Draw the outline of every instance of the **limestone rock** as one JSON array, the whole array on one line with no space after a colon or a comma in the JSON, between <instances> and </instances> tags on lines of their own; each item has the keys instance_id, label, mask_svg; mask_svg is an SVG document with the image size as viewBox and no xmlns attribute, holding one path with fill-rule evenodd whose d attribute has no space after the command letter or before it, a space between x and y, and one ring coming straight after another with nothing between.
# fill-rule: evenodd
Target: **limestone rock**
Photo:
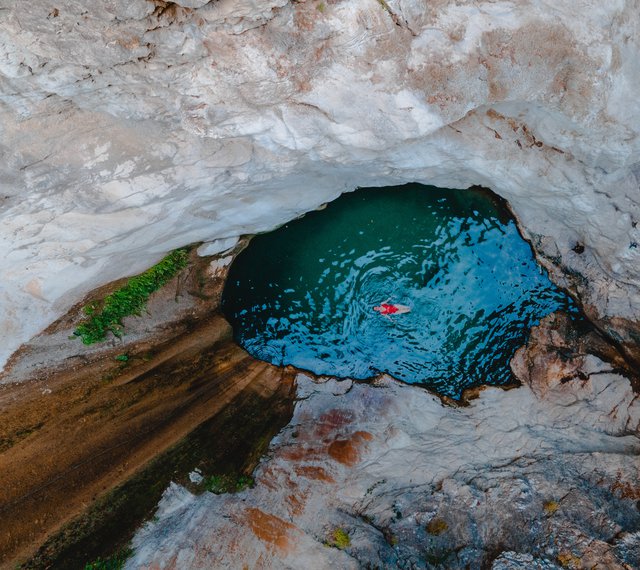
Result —
<instances>
[{"instance_id":1,"label":"limestone rock","mask_svg":"<svg viewBox=\"0 0 640 570\"><path fill-rule=\"evenodd\" d=\"M198 255L203 256L209 256L216 255L229 250L237 245L238 241L238 238L223 238L202 244L197 251Z\"/></svg>"},{"instance_id":2,"label":"limestone rock","mask_svg":"<svg viewBox=\"0 0 640 570\"><path fill-rule=\"evenodd\" d=\"M210 0L174 0L174 3L181 7L190 8L200 8L204 6L210 2Z\"/></svg>"},{"instance_id":3,"label":"limestone rock","mask_svg":"<svg viewBox=\"0 0 640 570\"><path fill-rule=\"evenodd\" d=\"M484 184L508 199L533 244L558 281L574 289L592 316L632 348L640 314L638 178L640 174L639 52L640 22L636 1L559 0L552 4L536 2L377 0L294 1L205 0L100 0L93 2L31 0L0 6L0 247L0 361L98 285L147 268L169 250L189 242L210 241L268 230L357 187L418 181L453 188Z\"/></svg>"},{"instance_id":4,"label":"limestone rock","mask_svg":"<svg viewBox=\"0 0 640 570\"><path fill-rule=\"evenodd\" d=\"M594 374L584 381L575 380L549 388L543 399L527 385L507 392L497 388L486 389L468 407L450 408L423 390L384 378L376 386L349 383L340 391L333 380L320 384L303 375L298 375L298 401L293 420L275 440L256 473L256 488L233 495L192 495L175 485L167 491L154 520L141 530L133 541L135 553L126 568L331 568L478 568L491 566L494 570L573 567L595 568L597 564L620 569L638 566L638 529L639 524L637 466L640 449L640 403L625 379L611 374ZM349 536L348 544L337 549L334 534L338 528Z\"/></svg>"}]
</instances>

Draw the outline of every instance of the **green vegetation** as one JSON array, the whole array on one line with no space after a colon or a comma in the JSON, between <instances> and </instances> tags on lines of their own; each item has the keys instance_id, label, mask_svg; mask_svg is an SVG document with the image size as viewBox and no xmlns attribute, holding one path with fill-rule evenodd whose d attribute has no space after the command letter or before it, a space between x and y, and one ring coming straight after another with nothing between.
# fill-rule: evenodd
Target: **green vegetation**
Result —
<instances>
[{"instance_id":1,"label":"green vegetation","mask_svg":"<svg viewBox=\"0 0 640 570\"><path fill-rule=\"evenodd\" d=\"M121 362L127 362L129 361L129 357L128 354L124 353L122 354L120 354L115 357L115 360Z\"/></svg>"},{"instance_id":2,"label":"green vegetation","mask_svg":"<svg viewBox=\"0 0 640 570\"><path fill-rule=\"evenodd\" d=\"M127 559L133 554L133 550L131 548L127 547L107 559L103 559L99 558L93 562L85 564L84 570L120 570L124 565Z\"/></svg>"},{"instance_id":3,"label":"green vegetation","mask_svg":"<svg viewBox=\"0 0 640 570\"><path fill-rule=\"evenodd\" d=\"M330 539L327 544L341 550L347 548L351 545L351 541L348 532L342 528L338 527L332 531Z\"/></svg>"},{"instance_id":4,"label":"green vegetation","mask_svg":"<svg viewBox=\"0 0 640 570\"><path fill-rule=\"evenodd\" d=\"M214 475L208 478L205 482L205 489L216 494L239 492L249 487L253 487L254 483L254 479L250 476L234 474L226 474L222 475Z\"/></svg>"},{"instance_id":5,"label":"green vegetation","mask_svg":"<svg viewBox=\"0 0 640 570\"><path fill-rule=\"evenodd\" d=\"M83 308L89 318L78 326L74 333L81 338L83 343L88 345L105 340L109 331L117 337L122 336L123 330L122 319L127 316L140 315L145 307L150 295L165 285L183 269L188 265L188 250L183 248L172 252L155 265L143 273L129 279L125 285L108 296L100 302L93 302Z\"/></svg>"}]
</instances>

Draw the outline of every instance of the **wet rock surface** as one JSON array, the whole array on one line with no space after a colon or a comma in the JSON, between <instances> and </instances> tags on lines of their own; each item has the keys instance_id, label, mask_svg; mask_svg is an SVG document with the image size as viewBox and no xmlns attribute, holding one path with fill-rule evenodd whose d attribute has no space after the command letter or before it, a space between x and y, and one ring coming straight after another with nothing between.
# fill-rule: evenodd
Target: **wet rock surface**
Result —
<instances>
[{"instance_id":1,"label":"wet rock surface","mask_svg":"<svg viewBox=\"0 0 640 570\"><path fill-rule=\"evenodd\" d=\"M528 375L522 387L506 391L495 388L485 389L465 407L449 407L425 391L382 377L373 385L298 376L298 400L292 422L276 437L256 473L256 488L234 495L192 495L175 484L165 493L155 521L140 530L133 543L135 553L126 568L330 568L469 568L637 568L640 527L638 472L640 449L640 400L624 377L610 371L610 365L591 355L564 365L551 357L552 318L533 333L532 343L515 357L515 370L527 362ZM337 528L349 536L338 548Z\"/></svg>"},{"instance_id":2,"label":"wet rock surface","mask_svg":"<svg viewBox=\"0 0 640 570\"><path fill-rule=\"evenodd\" d=\"M111 555L117 544L125 543L137 525L152 513L161 492L172 479L185 480L183 470L199 467L206 474L231 467L251 470L266 443L289 418L293 374L255 360L231 341L229 325L218 316L158 348L146 361L133 358L127 369L104 362L53 375L47 381L27 383L30 393L8 388L0 391L3 412L0 421L0 514L2 521L0 536L0 567L14 567L16 562L27 562L23 568L81 568L99 555ZM141 483L124 490L125 500L116 493L81 521L64 528L113 488L139 476L141 469L156 460L149 473L143 475ZM162 457L207 424L211 425L206 443L195 441L165 461ZM62 528L62 534L46 543L34 557L33 552Z\"/></svg>"}]
</instances>

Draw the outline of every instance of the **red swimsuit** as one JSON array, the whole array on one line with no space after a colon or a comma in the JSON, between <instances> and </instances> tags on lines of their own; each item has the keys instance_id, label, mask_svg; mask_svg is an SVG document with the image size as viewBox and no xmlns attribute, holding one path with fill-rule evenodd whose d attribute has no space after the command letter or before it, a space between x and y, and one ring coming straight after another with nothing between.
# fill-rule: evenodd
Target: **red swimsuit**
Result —
<instances>
[{"instance_id":1,"label":"red swimsuit","mask_svg":"<svg viewBox=\"0 0 640 570\"><path fill-rule=\"evenodd\" d=\"M382 309L383 310L379 312L384 315L393 314L397 312L398 312L398 308L393 305L387 304L388 303L383 303L380 305Z\"/></svg>"}]
</instances>

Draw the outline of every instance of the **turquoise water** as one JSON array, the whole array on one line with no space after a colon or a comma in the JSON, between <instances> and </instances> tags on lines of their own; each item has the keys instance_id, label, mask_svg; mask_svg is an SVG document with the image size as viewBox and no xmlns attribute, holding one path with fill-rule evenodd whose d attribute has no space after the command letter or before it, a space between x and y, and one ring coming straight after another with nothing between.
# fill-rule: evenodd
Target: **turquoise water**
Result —
<instances>
[{"instance_id":1,"label":"turquoise water","mask_svg":"<svg viewBox=\"0 0 640 570\"><path fill-rule=\"evenodd\" d=\"M516 348L525 342L530 328L555 309L575 310L569 297L553 285L534 260L530 247L520 236L513 220L488 192L469 190L449 190L412 184L407 186L360 190L340 197L324 210L313 212L268 234L256 236L232 264L221 306L233 327L236 340L255 357L280 365L290 364L320 374L365 379L384 371L406 383L418 383L456 399L465 388L483 384L503 385L512 379L508 363ZM372 308L387 299L411 307L411 313L384 317Z\"/></svg>"}]
</instances>

